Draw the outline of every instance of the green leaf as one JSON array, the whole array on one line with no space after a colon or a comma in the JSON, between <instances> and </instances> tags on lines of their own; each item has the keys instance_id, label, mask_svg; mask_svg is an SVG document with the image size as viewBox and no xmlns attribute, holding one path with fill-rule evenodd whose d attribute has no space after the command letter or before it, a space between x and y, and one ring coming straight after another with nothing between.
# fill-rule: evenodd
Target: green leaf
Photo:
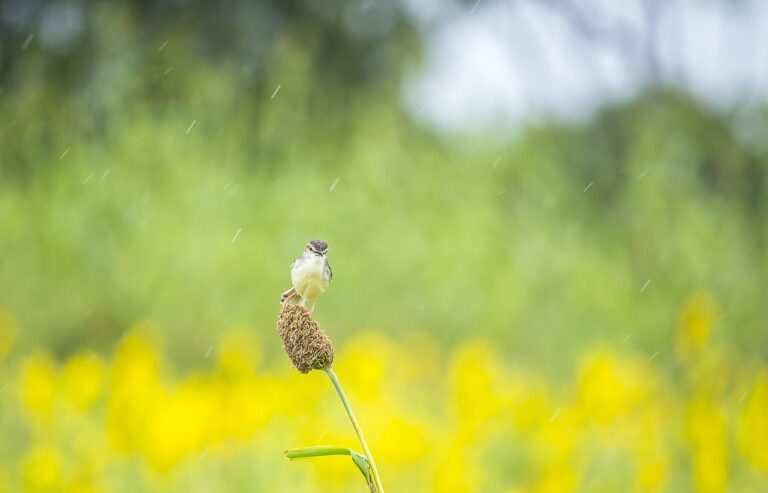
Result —
<instances>
[{"instance_id":1,"label":"green leaf","mask_svg":"<svg viewBox=\"0 0 768 493\"><path fill-rule=\"evenodd\" d=\"M309 447L290 449L284 452L285 456L290 460L302 459L327 456L351 456L353 462L358 468L363 475L368 485L372 484L370 467L367 458L363 455L357 452L347 448L330 446L317 446L313 447Z\"/></svg>"},{"instance_id":2,"label":"green leaf","mask_svg":"<svg viewBox=\"0 0 768 493\"><path fill-rule=\"evenodd\" d=\"M352 455L353 451L347 448L328 446L318 446L314 447L310 447L291 449L285 451L284 453L289 460L308 458L325 456L346 455Z\"/></svg>"},{"instance_id":3,"label":"green leaf","mask_svg":"<svg viewBox=\"0 0 768 493\"><path fill-rule=\"evenodd\" d=\"M366 480L367 484L370 486L372 483L371 474L371 470L367 458L363 455L359 453L354 451L350 451L351 453L352 459L355 464L361 472Z\"/></svg>"}]
</instances>

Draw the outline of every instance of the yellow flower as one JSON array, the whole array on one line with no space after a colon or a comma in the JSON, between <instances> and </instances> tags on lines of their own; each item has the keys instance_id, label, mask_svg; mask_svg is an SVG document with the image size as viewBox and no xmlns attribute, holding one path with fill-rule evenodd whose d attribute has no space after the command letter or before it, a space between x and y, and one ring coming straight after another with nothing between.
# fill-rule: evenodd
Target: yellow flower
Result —
<instances>
[{"instance_id":1,"label":"yellow flower","mask_svg":"<svg viewBox=\"0 0 768 493\"><path fill-rule=\"evenodd\" d=\"M228 332L222 336L218 346L218 361L219 367L224 374L233 377L252 376L255 369L260 359L259 342L255 337L253 331L245 328L240 328Z\"/></svg>"},{"instance_id":2,"label":"yellow flower","mask_svg":"<svg viewBox=\"0 0 768 493\"><path fill-rule=\"evenodd\" d=\"M8 312L4 310L0 310L0 361L4 360L10 353L14 346L18 332L18 327L15 318Z\"/></svg>"},{"instance_id":3,"label":"yellow flower","mask_svg":"<svg viewBox=\"0 0 768 493\"><path fill-rule=\"evenodd\" d=\"M768 418L768 372L763 372L756 383L745 404L745 408L739 420L738 441L740 451L753 467L762 472L768 471Z\"/></svg>"},{"instance_id":4,"label":"yellow flower","mask_svg":"<svg viewBox=\"0 0 768 493\"><path fill-rule=\"evenodd\" d=\"M157 400L145 422L145 427L142 431L139 446L146 457L151 467L160 472L168 472L192 451L195 440L195 432L199 432L199 428L195 429L194 424L198 427L206 425L198 420L196 410L187 407L188 401L177 397L164 395Z\"/></svg>"},{"instance_id":5,"label":"yellow flower","mask_svg":"<svg viewBox=\"0 0 768 493\"><path fill-rule=\"evenodd\" d=\"M620 362L614 354L606 350L599 350L588 355L582 360L579 384L579 402L585 416L602 425L607 425L620 416L630 411L638 404L646 400L650 392L650 383L646 381L641 368L629 363Z\"/></svg>"},{"instance_id":6,"label":"yellow flower","mask_svg":"<svg viewBox=\"0 0 768 493\"><path fill-rule=\"evenodd\" d=\"M22 366L20 387L22 402L27 410L35 417L45 422L52 414L55 402L57 377L54 362L46 352L37 352L26 358Z\"/></svg>"},{"instance_id":7,"label":"yellow flower","mask_svg":"<svg viewBox=\"0 0 768 493\"><path fill-rule=\"evenodd\" d=\"M61 457L58 451L50 446L45 445L38 446L29 451L24 457L21 464L23 481L26 491L35 492L39 492L56 490L60 487L62 479L62 472Z\"/></svg>"},{"instance_id":8,"label":"yellow flower","mask_svg":"<svg viewBox=\"0 0 768 493\"><path fill-rule=\"evenodd\" d=\"M79 410L87 410L100 396L103 388L104 370L103 363L100 357L92 352L85 350L69 358L63 369L62 380L63 394L68 401Z\"/></svg>"},{"instance_id":9,"label":"yellow flower","mask_svg":"<svg viewBox=\"0 0 768 493\"><path fill-rule=\"evenodd\" d=\"M392 367L392 361L399 361L399 357L396 353L397 349L390 339L373 332L364 332L351 339L337 358L334 367L336 371L342 378L344 384L357 399L370 402L381 398L384 391L385 376Z\"/></svg>"},{"instance_id":10,"label":"yellow flower","mask_svg":"<svg viewBox=\"0 0 768 493\"><path fill-rule=\"evenodd\" d=\"M580 430L579 426L580 422L577 414L572 407L560 406L553 410L550 419L540 425L535 434L533 454L537 462L545 465L546 470L556 465L562 465L570 463L573 459Z\"/></svg>"},{"instance_id":11,"label":"yellow flower","mask_svg":"<svg viewBox=\"0 0 768 493\"><path fill-rule=\"evenodd\" d=\"M122 394L142 394L145 388L155 386L159 378L159 369L160 365L159 348L160 344L155 339L148 330L136 329L131 329L122 341L115 354L110 376L113 393ZM154 330L153 333L158 334L159 330Z\"/></svg>"},{"instance_id":12,"label":"yellow flower","mask_svg":"<svg viewBox=\"0 0 768 493\"><path fill-rule=\"evenodd\" d=\"M141 443L142 434L146 428L150 411L157 403L161 391L159 374L160 358L156 346L148 332L138 329L132 329L117 348L110 375L110 392L107 407L107 430L112 444L120 451L135 451Z\"/></svg>"},{"instance_id":13,"label":"yellow flower","mask_svg":"<svg viewBox=\"0 0 768 493\"><path fill-rule=\"evenodd\" d=\"M5 470L6 469L0 468L0 493L9 493L10 491L8 484L9 484L9 480L8 475Z\"/></svg>"},{"instance_id":14,"label":"yellow flower","mask_svg":"<svg viewBox=\"0 0 768 493\"><path fill-rule=\"evenodd\" d=\"M667 461L663 459L658 459L654 460L646 460L638 464L638 469L636 482L637 491L647 492L652 491L661 491L665 483L667 475L668 467Z\"/></svg>"},{"instance_id":15,"label":"yellow flower","mask_svg":"<svg viewBox=\"0 0 768 493\"><path fill-rule=\"evenodd\" d=\"M505 400L514 420L514 424L520 431L531 431L549 421L553 413L553 407L546 381L522 373L509 375L505 379L504 386L507 392Z\"/></svg>"},{"instance_id":16,"label":"yellow flower","mask_svg":"<svg viewBox=\"0 0 768 493\"><path fill-rule=\"evenodd\" d=\"M422 424L407 420L399 416L395 416L385 422L380 438L375 442L376 458L381 457L381 461L396 464L416 463L428 455L429 449L426 427Z\"/></svg>"},{"instance_id":17,"label":"yellow flower","mask_svg":"<svg viewBox=\"0 0 768 493\"><path fill-rule=\"evenodd\" d=\"M540 493L565 493L575 491L578 483L578 475L568 463L559 463L548 466L545 470L535 490Z\"/></svg>"},{"instance_id":18,"label":"yellow flower","mask_svg":"<svg viewBox=\"0 0 768 493\"><path fill-rule=\"evenodd\" d=\"M471 463L464 448L456 445L452 446L449 445L448 451L437 469L432 491L436 493L467 493L483 491L481 482L482 480L481 472L477 466Z\"/></svg>"},{"instance_id":19,"label":"yellow flower","mask_svg":"<svg viewBox=\"0 0 768 493\"><path fill-rule=\"evenodd\" d=\"M479 424L498 414L502 408L503 400L501 392L502 371L496 361L495 353L490 345L484 342L476 342L462 346L454 358L450 374L453 385L453 401L456 406L463 423L468 425Z\"/></svg>"},{"instance_id":20,"label":"yellow flower","mask_svg":"<svg viewBox=\"0 0 768 493\"><path fill-rule=\"evenodd\" d=\"M633 431L633 441L632 446L637 466L637 474L635 478L635 490L641 492L663 491L667 480L670 463L669 453L664 442L665 438L663 424L665 420L663 412L661 408L655 406L645 408L633 421L637 426Z\"/></svg>"},{"instance_id":21,"label":"yellow flower","mask_svg":"<svg viewBox=\"0 0 768 493\"><path fill-rule=\"evenodd\" d=\"M728 460L727 425L725 417L720 409L707 399L699 397L693 402L689 411L689 437L691 441L694 479L698 491L707 493L726 491L728 484L728 475L729 471Z\"/></svg>"},{"instance_id":22,"label":"yellow flower","mask_svg":"<svg viewBox=\"0 0 768 493\"><path fill-rule=\"evenodd\" d=\"M709 294L700 292L691 296L687 302L680 316L677 340L677 352L682 361L689 361L701 352L708 345L712 328L717 310L717 306L714 300Z\"/></svg>"}]
</instances>

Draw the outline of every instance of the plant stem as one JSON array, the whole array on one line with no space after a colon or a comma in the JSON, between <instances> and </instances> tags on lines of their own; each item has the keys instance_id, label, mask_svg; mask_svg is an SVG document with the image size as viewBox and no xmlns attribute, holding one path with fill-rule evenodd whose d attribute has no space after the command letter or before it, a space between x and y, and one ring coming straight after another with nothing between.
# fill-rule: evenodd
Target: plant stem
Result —
<instances>
[{"instance_id":1,"label":"plant stem","mask_svg":"<svg viewBox=\"0 0 768 493\"><path fill-rule=\"evenodd\" d=\"M347 413L370 466L371 474L373 478L377 493L384 493L384 491L375 462L365 439L361 428L357 420L350 404L333 369L330 366L324 370L332 383Z\"/></svg>"}]
</instances>

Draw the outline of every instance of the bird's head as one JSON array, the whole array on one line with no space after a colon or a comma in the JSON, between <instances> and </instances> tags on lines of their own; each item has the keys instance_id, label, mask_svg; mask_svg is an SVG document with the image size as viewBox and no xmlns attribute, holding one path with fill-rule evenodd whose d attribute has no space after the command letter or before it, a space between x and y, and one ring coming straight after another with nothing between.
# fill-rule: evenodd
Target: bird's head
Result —
<instances>
[{"instance_id":1,"label":"bird's head","mask_svg":"<svg viewBox=\"0 0 768 493\"><path fill-rule=\"evenodd\" d=\"M308 242L306 247L306 251L315 255L322 256L327 255L328 247L328 243L325 241L316 239Z\"/></svg>"}]
</instances>

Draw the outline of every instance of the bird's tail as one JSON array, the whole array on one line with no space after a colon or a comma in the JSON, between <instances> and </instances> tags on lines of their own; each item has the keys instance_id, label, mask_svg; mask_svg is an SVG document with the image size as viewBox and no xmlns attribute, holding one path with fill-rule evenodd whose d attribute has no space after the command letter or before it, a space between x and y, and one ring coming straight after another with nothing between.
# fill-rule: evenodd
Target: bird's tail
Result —
<instances>
[{"instance_id":1,"label":"bird's tail","mask_svg":"<svg viewBox=\"0 0 768 493\"><path fill-rule=\"evenodd\" d=\"M283 303L287 300L292 298L297 294L295 289L296 288L292 287L290 289L282 293L281 296L280 302Z\"/></svg>"}]
</instances>

